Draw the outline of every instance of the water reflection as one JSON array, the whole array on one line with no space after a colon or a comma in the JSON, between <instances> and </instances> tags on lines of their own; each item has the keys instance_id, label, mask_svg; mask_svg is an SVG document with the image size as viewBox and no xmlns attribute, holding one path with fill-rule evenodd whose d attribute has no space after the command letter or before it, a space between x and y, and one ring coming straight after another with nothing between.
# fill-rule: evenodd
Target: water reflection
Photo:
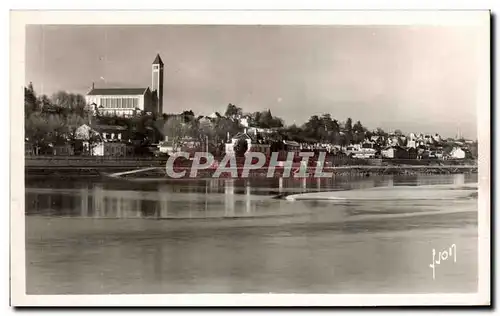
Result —
<instances>
[{"instance_id":1,"label":"water reflection","mask_svg":"<svg viewBox=\"0 0 500 316\"><path fill-rule=\"evenodd\" d=\"M284 206L271 197L281 194L287 194L318 191L359 189L384 186L451 184L457 185L478 181L475 175L456 174L451 176L414 176L398 177L392 176L361 179L346 182L338 179L246 179L212 179L196 181L184 181L147 184L139 184L132 182L73 182L64 184L47 181L39 183L28 183L26 193L26 215L73 216L100 218L148 218L155 219L251 216L258 215L270 209L275 213L288 213L289 205Z\"/></svg>"},{"instance_id":2,"label":"water reflection","mask_svg":"<svg viewBox=\"0 0 500 316\"><path fill-rule=\"evenodd\" d=\"M190 293L399 293L472 292L477 289L477 205L475 200L452 201L371 201L364 203L331 204L320 201L290 202L272 197L279 194L352 189L385 186L436 184L459 184L478 181L474 175L395 177L374 177L359 179L266 179L262 180L216 179L193 181L170 181L150 183L86 181L58 181L28 182L26 193L26 250L27 294ZM451 242L457 244L460 258L456 264L440 270L439 281L433 281L428 265L432 248L442 249ZM419 212L426 212L434 215L411 216ZM100 218L116 218L120 220L93 220ZM445 209L456 213L438 214Z\"/></svg>"}]
</instances>

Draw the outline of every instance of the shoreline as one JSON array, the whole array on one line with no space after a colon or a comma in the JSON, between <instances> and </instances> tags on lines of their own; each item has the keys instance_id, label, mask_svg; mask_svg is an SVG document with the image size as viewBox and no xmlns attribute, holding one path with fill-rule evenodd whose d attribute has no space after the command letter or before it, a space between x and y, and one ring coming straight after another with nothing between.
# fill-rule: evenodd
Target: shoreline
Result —
<instances>
[{"instance_id":1,"label":"shoreline","mask_svg":"<svg viewBox=\"0 0 500 316\"><path fill-rule=\"evenodd\" d=\"M123 179L135 179L139 178L156 179L176 179L167 175L164 167L151 165L149 166L73 166L69 167L57 166L29 166L25 167L25 177L55 177L68 178L91 177L100 177L118 180ZM474 165L453 165L449 166L431 165L396 165L380 166L360 165L358 166L347 166L325 167L322 170L323 173L332 173L332 177L364 177L390 175L408 175L451 174L478 174L478 166ZM248 176L242 177L241 173L243 168L232 169L233 172L237 173L238 177L231 177L231 173L222 173L219 178L267 178L268 168L262 168L249 171ZM196 177L189 177L190 168L176 168L176 172L186 170L185 176L177 179L195 179L212 178L216 169L210 169L198 170ZM273 178L315 178L316 167L309 167L305 176L295 176L292 171L288 177L283 175L283 168L276 167Z\"/></svg>"}]
</instances>

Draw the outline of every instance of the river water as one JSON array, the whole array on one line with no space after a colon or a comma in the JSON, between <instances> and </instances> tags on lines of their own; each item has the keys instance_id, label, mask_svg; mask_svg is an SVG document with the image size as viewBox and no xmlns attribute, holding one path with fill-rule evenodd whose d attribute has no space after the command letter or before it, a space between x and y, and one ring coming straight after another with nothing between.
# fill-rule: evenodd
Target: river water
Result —
<instances>
[{"instance_id":1,"label":"river water","mask_svg":"<svg viewBox=\"0 0 500 316\"><path fill-rule=\"evenodd\" d=\"M458 174L431 176L394 176L361 178L309 179L285 179L133 180L80 179L76 180L46 179L26 179L26 252L27 294L35 294L250 293L414 293L477 292L477 191L463 185L477 182L477 175ZM288 200L277 196L334 190L346 198L338 201L304 200ZM447 249L452 245L456 246L456 256L436 264L433 278L433 249L438 253ZM417 195L415 188L431 188L425 196ZM380 187L375 195L372 187ZM376 195L379 199L362 197Z\"/></svg>"}]
</instances>

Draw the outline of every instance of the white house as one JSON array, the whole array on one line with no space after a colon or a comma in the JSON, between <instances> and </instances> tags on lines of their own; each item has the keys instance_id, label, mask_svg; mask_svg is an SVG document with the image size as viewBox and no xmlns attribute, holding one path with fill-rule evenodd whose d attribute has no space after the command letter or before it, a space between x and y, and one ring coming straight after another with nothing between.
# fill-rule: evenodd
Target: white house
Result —
<instances>
[{"instance_id":1,"label":"white house","mask_svg":"<svg viewBox=\"0 0 500 316\"><path fill-rule=\"evenodd\" d=\"M383 158L394 158L395 156L395 149L393 147L389 147L381 151L381 154Z\"/></svg>"},{"instance_id":2,"label":"white house","mask_svg":"<svg viewBox=\"0 0 500 316\"><path fill-rule=\"evenodd\" d=\"M129 154L132 148L123 141L128 137L123 135L126 131L125 127L121 126L99 125L91 126L84 124L76 129L75 134L75 139L81 141L81 144L85 152L89 152L93 156L125 156Z\"/></svg>"},{"instance_id":3,"label":"white house","mask_svg":"<svg viewBox=\"0 0 500 316\"><path fill-rule=\"evenodd\" d=\"M465 155L465 151L458 147L454 147L451 152L450 155L451 158L454 159L464 159L466 154Z\"/></svg>"},{"instance_id":4,"label":"white house","mask_svg":"<svg viewBox=\"0 0 500 316\"><path fill-rule=\"evenodd\" d=\"M171 155L176 152L179 151L180 148L176 148L176 147L173 140L169 140L168 136L166 136L164 141L159 142L158 147L159 152L166 154Z\"/></svg>"},{"instance_id":5,"label":"white house","mask_svg":"<svg viewBox=\"0 0 500 316\"><path fill-rule=\"evenodd\" d=\"M416 148L417 146L417 142L414 140L409 140L407 143L406 147L409 148Z\"/></svg>"},{"instance_id":6,"label":"white house","mask_svg":"<svg viewBox=\"0 0 500 316\"><path fill-rule=\"evenodd\" d=\"M241 119L240 117L240 121L239 119L240 125L241 125L246 128L250 127L249 126L249 121L248 117L242 117Z\"/></svg>"}]
</instances>

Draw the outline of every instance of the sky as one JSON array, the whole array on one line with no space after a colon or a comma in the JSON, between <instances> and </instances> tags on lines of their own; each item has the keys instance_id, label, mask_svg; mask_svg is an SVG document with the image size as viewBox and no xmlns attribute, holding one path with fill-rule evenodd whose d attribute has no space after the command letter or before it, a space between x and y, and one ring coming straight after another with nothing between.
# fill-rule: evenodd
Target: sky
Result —
<instances>
[{"instance_id":1,"label":"sky","mask_svg":"<svg viewBox=\"0 0 500 316\"><path fill-rule=\"evenodd\" d=\"M37 93L50 95L58 90L86 94L94 81L95 87L151 87L151 65L158 52L164 63L164 108L168 114L192 110L198 115L208 115L216 111L223 113L229 103L235 104L247 112L267 110L284 119L286 124L303 124L310 116L330 113L335 120L344 121L350 116L354 121L360 120L369 129L380 127L388 131L398 129L407 132L438 133L446 137L455 137L458 130L466 137L477 139L476 88L479 81L477 30L463 26L303 26L150 25L121 26L97 25L82 26L68 25L28 25L26 31L26 84L32 82Z\"/></svg>"}]
</instances>

